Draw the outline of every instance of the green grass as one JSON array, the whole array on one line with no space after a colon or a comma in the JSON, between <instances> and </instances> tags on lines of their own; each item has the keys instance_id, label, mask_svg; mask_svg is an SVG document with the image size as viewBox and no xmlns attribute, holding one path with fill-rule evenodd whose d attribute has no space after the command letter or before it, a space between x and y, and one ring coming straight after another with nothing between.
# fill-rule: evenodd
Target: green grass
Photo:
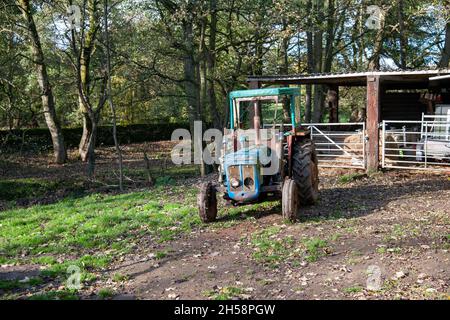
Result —
<instances>
[{"instance_id":1,"label":"green grass","mask_svg":"<svg viewBox=\"0 0 450 320\"><path fill-rule=\"evenodd\" d=\"M29 280L25 282L21 282L17 279L11 280L0 280L0 290L7 291L9 291L22 288L29 286L36 286L42 284L43 282L42 278L38 277L32 277L34 278L29 278Z\"/></svg>"},{"instance_id":2,"label":"green grass","mask_svg":"<svg viewBox=\"0 0 450 320\"><path fill-rule=\"evenodd\" d=\"M155 254L155 259L159 260L164 258L168 256L168 252L166 251L157 251Z\"/></svg>"},{"instance_id":3,"label":"green grass","mask_svg":"<svg viewBox=\"0 0 450 320\"><path fill-rule=\"evenodd\" d=\"M39 205L31 207L0 212L0 263L37 264L45 267L41 272L41 277L22 284L16 280L0 283L0 289L5 292L37 285L41 283L55 280L65 287L69 275L68 268L73 265L79 267L81 284L85 286L97 279L97 272L108 267L115 257L128 253L144 235L156 242L162 242L174 239L178 234L190 232L201 223L197 213L195 202L197 192L196 188L175 186L160 186L151 190L117 195L92 194L81 198L67 198L57 203L49 205ZM72 292L56 291L30 297L34 299L72 299L78 297ZM162 259L168 255L167 251L156 252L156 259ZM115 280L120 281L118 275ZM104 293L98 294L107 297Z\"/></svg>"},{"instance_id":4,"label":"green grass","mask_svg":"<svg viewBox=\"0 0 450 320\"><path fill-rule=\"evenodd\" d=\"M167 188L160 187L148 192L138 192L113 196L109 195L94 194L78 199L67 199L52 205L42 205L23 209L9 210L0 213L0 251L3 263L20 255L36 259L45 264L55 264L51 257L38 257L42 255L47 256L69 252L79 253L88 250L100 250L114 248L121 250L140 236L149 234L157 241L166 241L172 239L177 234L190 231L194 226L200 224L195 205L196 190L192 188L171 187Z\"/></svg>"},{"instance_id":5,"label":"green grass","mask_svg":"<svg viewBox=\"0 0 450 320\"><path fill-rule=\"evenodd\" d=\"M195 177L199 175L199 167L196 165L184 165L180 166L169 166L163 170L159 168L150 169L150 175L154 178L157 185L174 185L177 180ZM136 178L140 178L147 177L148 173L146 169L125 169L124 174L130 177Z\"/></svg>"},{"instance_id":6,"label":"green grass","mask_svg":"<svg viewBox=\"0 0 450 320\"><path fill-rule=\"evenodd\" d=\"M20 179L0 180L0 200L13 201L24 198L30 198L42 196L50 192L56 191L60 186L60 182L52 180L50 180L29 178L27 179Z\"/></svg>"},{"instance_id":7,"label":"green grass","mask_svg":"<svg viewBox=\"0 0 450 320\"><path fill-rule=\"evenodd\" d=\"M116 282L122 282L128 280L130 277L128 275L124 275L119 273L115 273L112 278L113 281Z\"/></svg>"},{"instance_id":8,"label":"green grass","mask_svg":"<svg viewBox=\"0 0 450 320\"><path fill-rule=\"evenodd\" d=\"M205 295L206 296L213 300L230 300L234 298L239 298L239 296L245 293L245 290L241 288L235 287L229 286L231 287L225 287L215 291L208 291L204 293Z\"/></svg>"},{"instance_id":9,"label":"green grass","mask_svg":"<svg viewBox=\"0 0 450 320\"><path fill-rule=\"evenodd\" d=\"M33 295L28 299L30 300L77 300L80 298L74 292L66 290L67 291L50 291Z\"/></svg>"},{"instance_id":10,"label":"green grass","mask_svg":"<svg viewBox=\"0 0 450 320\"><path fill-rule=\"evenodd\" d=\"M353 287L349 287L344 289L343 291L348 294L358 293L362 291L364 289L360 286L355 286Z\"/></svg>"},{"instance_id":11,"label":"green grass","mask_svg":"<svg viewBox=\"0 0 450 320\"><path fill-rule=\"evenodd\" d=\"M108 288L103 288L98 291L98 295L101 299L105 299L110 298L114 296L114 293L112 289Z\"/></svg>"},{"instance_id":12,"label":"green grass","mask_svg":"<svg viewBox=\"0 0 450 320\"><path fill-rule=\"evenodd\" d=\"M272 267L276 267L280 262L287 259L291 255L292 251L291 249L294 245L294 240L290 237L286 237L278 238L278 234L281 230L281 227L273 226L261 231L254 233L251 238L251 243L255 250L253 254L253 258L257 260L268 264Z\"/></svg>"},{"instance_id":13,"label":"green grass","mask_svg":"<svg viewBox=\"0 0 450 320\"><path fill-rule=\"evenodd\" d=\"M306 254L307 254L305 259L309 262L313 262L317 261L320 257L324 256L326 253L324 249L328 246L328 242L325 240L318 238L311 238L304 241L304 244L306 248Z\"/></svg>"},{"instance_id":14,"label":"green grass","mask_svg":"<svg viewBox=\"0 0 450 320\"><path fill-rule=\"evenodd\" d=\"M365 173L353 173L349 174L346 174L339 177L338 181L343 184L349 183L363 178L367 176L367 174Z\"/></svg>"}]
</instances>

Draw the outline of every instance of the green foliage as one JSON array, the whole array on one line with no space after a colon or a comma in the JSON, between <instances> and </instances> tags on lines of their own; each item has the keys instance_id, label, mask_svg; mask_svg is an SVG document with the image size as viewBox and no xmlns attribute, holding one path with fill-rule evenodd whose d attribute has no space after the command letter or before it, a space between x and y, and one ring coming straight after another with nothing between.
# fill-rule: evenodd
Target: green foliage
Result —
<instances>
[{"instance_id":1,"label":"green foliage","mask_svg":"<svg viewBox=\"0 0 450 320\"><path fill-rule=\"evenodd\" d=\"M430 0L424 1L406 0L395 2L388 6L380 0L367 3L360 1L318 1L310 8L307 1L233 1L215 0L198 4L194 1L126 1L110 1L110 34L113 71L112 86L118 118L122 125L154 122L167 123L194 120L193 110L202 110L201 118L220 125L226 122L226 96L229 91L246 87L247 74L287 74L302 73L313 68L312 72L366 71L377 46L382 48L382 68L434 68L442 55L441 45L450 10L444 7L442 1ZM23 22L20 14L7 6L0 12L0 28L14 32L1 32L0 40L0 127L45 127L37 80L33 68L30 49L26 41L16 41L27 37L24 28L17 27ZM55 23L53 17L61 12L62 1L52 1L43 6L35 6L32 14L38 29L56 102L57 113L64 127L79 127L83 123L78 104L78 93L72 65L66 54L74 56L64 35L68 32L63 23ZM91 90L90 97L95 104L99 101L105 51L102 31L95 35L90 67ZM342 89L340 114L343 121L361 120L365 97L364 88ZM378 30L367 29L364 24L370 16L366 14L368 5L378 5L384 12L385 21L381 34L381 45L377 40ZM307 29L320 33L323 42L307 48ZM111 121L111 110L104 108L100 116L102 124L109 125ZM88 34L90 24L85 24L75 33L76 41L83 34ZM323 58L316 66L307 66L310 56ZM184 84L186 75L190 77L195 92L190 92ZM77 0L72 3L83 9L82 1ZM102 6L98 5L96 15L102 16ZM189 69L186 58L190 58L193 64ZM88 19L88 12L82 11L83 19ZM187 38L187 25L193 30ZM202 81L199 75L206 75L208 81Z\"/></svg>"}]
</instances>

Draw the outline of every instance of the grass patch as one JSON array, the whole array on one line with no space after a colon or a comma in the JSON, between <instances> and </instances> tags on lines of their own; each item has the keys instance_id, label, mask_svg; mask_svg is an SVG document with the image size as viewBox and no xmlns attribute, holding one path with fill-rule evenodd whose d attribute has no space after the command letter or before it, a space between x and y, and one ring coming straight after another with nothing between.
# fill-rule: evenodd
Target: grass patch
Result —
<instances>
[{"instance_id":1,"label":"grass patch","mask_svg":"<svg viewBox=\"0 0 450 320\"><path fill-rule=\"evenodd\" d=\"M168 186L175 185L175 181L172 177L168 176L160 176L162 177L157 177L155 183L156 186Z\"/></svg>"},{"instance_id":2,"label":"grass patch","mask_svg":"<svg viewBox=\"0 0 450 320\"><path fill-rule=\"evenodd\" d=\"M258 232L252 235L251 239L251 243L255 250L253 254L253 258L257 260L268 264L273 267L275 267L282 261L286 260L290 256L292 252L291 248L292 248L294 244L294 240L290 237L279 238L278 235L281 229L280 227L274 226Z\"/></svg>"},{"instance_id":3,"label":"grass patch","mask_svg":"<svg viewBox=\"0 0 450 320\"><path fill-rule=\"evenodd\" d=\"M177 234L191 231L193 227L200 224L195 205L196 188L173 187L167 188L161 187L147 192L139 192L117 195L105 195L95 194L77 199L67 199L52 205L41 205L23 209L9 210L0 213L0 252L3 257L3 263L18 256L23 255L30 260L34 258L36 262L52 266L56 262L49 256L68 252L80 253L86 250L104 250L113 248L117 251L121 250L140 236L147 234L152 235L156 241L162 242L173 239ZM87 264L94 263L85 257L83 262Z\"/></svg>"},{"instance_id":4,"label":"grass patch","mask_svg":"<svg viewBox=\"0 0 450 320\"><path fill-rule=\"evenodd\" d=\"M307 254L305 259L309 262L313 262L317 261L320 257L324 256L326 253L325 249L327 248L328 244L328 242L319 238L310 238L305 241L304 244L306 248L306 254Z\"/></svg>"},{"instance_id":5,"label":"grass patch","mask_svg":"<svg viewBox=\"0 0 450 320\"><path fill-rule=\"evenodd\" d=\"M157 251L155 254L155 259L159 260L164 258L168 256L168 252L166 251Z\"/></svg>"},{"instance_id":6,"label":"grass patch","mask_svg":"<svg viewBox=\"0 0 450 320\"><path fill-rule=\"evenodd\" d=\"M26 281L19 281L18 279L10 280L0 280L0 290L7 291L9 291L19 289L30 286L36 286L42 284L43 282L42 278L38 277L32 277L34 278L30 278Z\"/></svg>"},{"instance_id":7,"label":"grass patch","mask_svg":"<svg viewBox=\"0 0 450 320\"><path fill-rule=\"evenodd\" d=\"M213 300L230 300L234 298L238 298L243 294L245 293L245 290L241 288L235 287L229 286L231 287L225 287L214 291L214 290L209 291L205 292L205 296Z\"/></svg>"},{"instance_id":8,"label":"grass patch","mask_svg":"<svg viewBox=\"0 0 450 320\"><path fill-rule=\"evenodd\" d=\"M21 287L21 283L17 280L0 280L0 290L8 291L20 288Z\"/></svg>"},{"instance_id":9,"label":"grass patch","mask_svg":"<svg viewBox=\"0 0 450 320\"><path fill-rule=\"evenodd\" d=\"M35 294L28 298L30 300L79 300L79 298L76 294L75 292L66 290L67 291L51 291L43 293Z\"/></svg>"},{"instance_id":10,"label":"grass patch","mask_svg":"<svg viewBox=\"0 0 450 320\"><path fill-rule=\"evenodd\" d=\"M339 177L338 181L342 184L350 183L351 182L362 179L362 178L367 177L367 174L365 173L349 173L351 174L346 174Z\"/></svg>"},{"instance_id":11,"label":"grass patch","mask_svg":"<svg viewBox=\"0 0 450 320\"><path fill-rule=\"evenodd\" d=\"M26 198L30 198L39 197L44 195L50 192L54 192L60 187L60 183L58 181L41 179L33 178L28 178L26 179L20 179L0 180L0 200L13 201L20 199Z\"/></svg>"},{"instance_id":12,"label":"grass patch","mask_svg":"<svg viewBox=\"0 0 450 320\"><path fill-rule=\"evenodd\" d=\"M113 297L114 295L114 293L112 289L108 288L103 288L99 290L98 293L99 298L103 299L107 299Z\"/></svg>"},{"instance_id":13,"label":"grass patch","mask_svg":"<svg viewBox=\"0 0 450 320\"><path fill-rule=\"evenodd\" d=\"M171 185L175 184L176 180L190 178L198 176L199 172L198 166L194 165L177 165L173 166L170 166L164 169L150 169L150 174L155 180L157 185L159 180L160 185L164 185L164 183ZM124 174L130 177L137 178L147 177L148 172L144 169L125 169Z\"/></svg>"},{"instance_id":14,"label":"grass patch","mask_svg":"<svg viewBox=\"0 0 450 320\"><path fill-rule=\"evenodd\" d=\"M115 282L121 282L129 280L130 277L127 275L125 275L117 273L113 275L112 280Z\"/></svg>"},{"instance_id":15,"label":"grass patch","mask_svg":"<svg viewBox=\"0 0 450 320\"><path fill-rule=\"evenodd\" d=\"M41 272L44 276L53 278L67 274L68 274L68 268L71 266L76 266L80 268L81 274L81 278L82 282L88 282L93 280L93 275L87 271L92 270L106 268L112 259L109 255L99 255L94 256L92 255L85 255L78 259L72 260L67 260L61 263L57 263L50 266L46 269Z\"/></svg>"},{"instance_id":16,"label":"grass patch","mask_svg":"<svg viewBox=\"0 0 450 320\"><path fill-rule=\"evenodd\" d=\"M350 287L343 289L344 293L351 294L358 293L363 291L363 288L360 286L353 286L355 287Z\"/></svg>"}]
</instances>

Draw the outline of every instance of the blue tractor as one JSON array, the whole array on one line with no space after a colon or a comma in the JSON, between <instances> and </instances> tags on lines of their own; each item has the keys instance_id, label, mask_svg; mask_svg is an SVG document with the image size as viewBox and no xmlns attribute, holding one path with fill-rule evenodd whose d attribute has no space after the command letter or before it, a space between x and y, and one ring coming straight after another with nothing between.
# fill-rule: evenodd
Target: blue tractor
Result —
<instances>
[{"instance_id":1,"label":"blue tractor","mask_svg":"<svg viewBox=\"0 0 450 320\"><path fill-rule=\"evenodd\" d=\"M314 204L318 198L318 164L316 151L308 129L296 122L296 112L300 103L300 88L269 88L263 89L235 91L230 93L229 97L230 113L230 127L225 129L219 159L219 178L217 182L210 182L202 184L198 198L199 214L203 222L212 222L216 220L217 214L217 193L222 193L225 200L234 205L243 205L278 198L282 200L282 214L285 219L291 221L297 220L300 206Z\"/></svg>"}]
</instances>

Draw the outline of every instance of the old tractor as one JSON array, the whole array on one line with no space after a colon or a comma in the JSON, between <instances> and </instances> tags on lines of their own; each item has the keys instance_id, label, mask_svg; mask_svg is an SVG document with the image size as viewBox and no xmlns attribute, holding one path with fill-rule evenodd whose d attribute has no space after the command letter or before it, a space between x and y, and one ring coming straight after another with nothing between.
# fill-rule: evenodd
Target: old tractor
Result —
<instances>
[{"instance_id":1,"label":"old tractor","mask_svg":"<svg viewBox=\"0 0 450 320\"><path fill-rule=\"evenodd\" d=\"M236 206L259 202L275 198L282 199L282 214L285 219L291 221L297 220L300 206L312 205L318 200L318 162L315 147L310 138L310 133L308 129L298 124L296 120L296 111L300 103L300 88L269 88L263 89L235 91L230 93L229 97L230 113L230 129L224 129L224 133L219 160L219 178L217 183L211 182L202 184L197 200L200 218L204 222L212 222L216 220L217 214L217 193L222 193L224 198L228 203Z\"/></svg>"}]
</instances>

